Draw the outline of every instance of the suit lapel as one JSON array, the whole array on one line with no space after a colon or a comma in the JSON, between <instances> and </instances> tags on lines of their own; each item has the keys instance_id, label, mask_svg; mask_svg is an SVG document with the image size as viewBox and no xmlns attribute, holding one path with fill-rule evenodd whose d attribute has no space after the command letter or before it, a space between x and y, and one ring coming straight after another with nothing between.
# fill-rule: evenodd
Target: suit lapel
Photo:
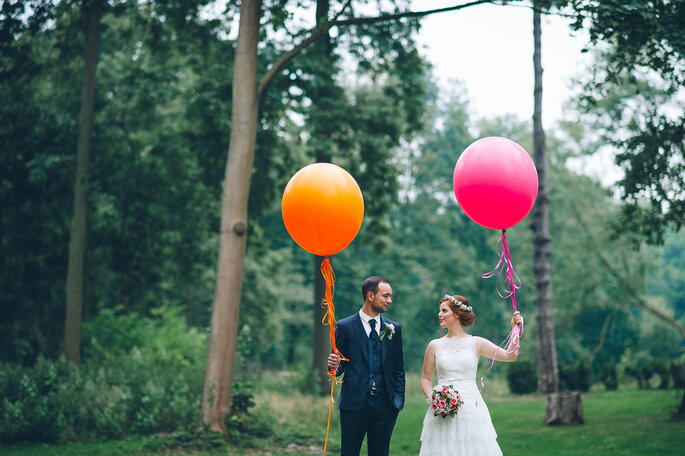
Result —
<instances>
[{"instance_id":1,"label":"suit lapel","mask_svg":"<svg viewBox=\"0 0 685 456\"><path fill-rule=\"evenodd\" d=\"M368 351L368 338L362 324L361 318L358 314L356 319L354 319L353 326L356 335L356 339L359 341L361 350L367 362L369 358Z\"/></svg>"}]
</instances>

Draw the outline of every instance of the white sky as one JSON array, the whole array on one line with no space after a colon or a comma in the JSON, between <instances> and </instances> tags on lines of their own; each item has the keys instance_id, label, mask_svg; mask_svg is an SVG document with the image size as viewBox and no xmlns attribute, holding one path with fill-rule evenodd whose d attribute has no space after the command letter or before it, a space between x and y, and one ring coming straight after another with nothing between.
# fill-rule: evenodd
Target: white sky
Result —
<instances>
[{"instance_id":1,"label":"white sky","mask_svg":"<svg viewBox=\"0 0 685 456\"><path fill-rule=\"evenodd\" d=\"M424 56L434 64L435 74L443 87L455 78L464 82L467 88L471 106L476 115L488 117L509 113L517 114L523 119L531 119L533 110L533 54L532 9L513 6L500 6L484 4L452 12L433 14L422 19L422 29L417 40L424 49ZM569 79L585 67L588 56L580 52L587 40L580 36L572 36L567 19L556 16L544 15L542 21L543 107L543 126L548 129L561 115L562 104L571 94ZM412 10L423 11L458 4L463 2L440 0L414 0Z\"/></svg>"},{"instance_id":2,"label":"white sky","mask_svg":"<svg viewBox=\"0 0 685 456\"><path fill-rule=\"evenodd\" d=\"M532 119L534 78L533 61L533 40L532 9L520 7L483 4L455 11L430 15L422 19L422 27L418 40L424 55L434 66L435 75L441 87L446 87L455 80L463 81L468 92L470 108L477 117L492 117L505 114L515 114L523 120ZM562 117L563 104L574 94L570 79L587 69L591 53L580 53L588 41L585 32L571 32L569 20L556 15L544 15L542 19L543 111L543 128L550 130ZM604 185L612 185L622 174L614 165L611 150L601 150L593 156L575 159L568 163L576 170L600 180ZM414 0L412 10L423 11L454 5L462 2L442 0Z\"/></svg>"}]
</instances>

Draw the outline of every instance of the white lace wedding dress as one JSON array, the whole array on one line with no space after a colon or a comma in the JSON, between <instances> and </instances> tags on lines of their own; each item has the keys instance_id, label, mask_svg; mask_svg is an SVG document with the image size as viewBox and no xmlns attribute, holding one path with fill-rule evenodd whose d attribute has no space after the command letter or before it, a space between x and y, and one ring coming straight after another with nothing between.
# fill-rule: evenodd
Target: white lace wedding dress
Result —
<instances>
[{"instance_id":1,"label":"white lace wedding dress","mask_svg":"<svg viewBox=\"0 0 685 456\"><path fill-rule=\"evenodd\" d=\"M463 403L460 407L456 416L443 418L434 415L430 405L424 418L421 442L420 456L501 456L502 453L496 440L497 436L490 417L489 411L478 390L476 380L478 357L476 353L476 338L472 336L445 338L436 340L435 362L438 378L438 385L443 386L452 385L462 397Z\"/></svg>"}]
</instances>

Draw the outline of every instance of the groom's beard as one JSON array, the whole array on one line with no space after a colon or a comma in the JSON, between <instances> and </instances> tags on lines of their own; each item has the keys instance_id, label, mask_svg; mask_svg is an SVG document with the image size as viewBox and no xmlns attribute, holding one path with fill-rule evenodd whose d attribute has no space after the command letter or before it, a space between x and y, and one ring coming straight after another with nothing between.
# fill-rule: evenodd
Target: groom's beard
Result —
<instances>
[{"instance_id":1,"label":"groom's beard","mask_svg":"<svg viewBox=\"0 0 685 456\"><path fill-rule=\"evenodd\" d=\"M377 303L375 301L372 305L372 310L377 313L381 314L387 312L387 306L381 303Z\"/></svg>"}]
</instances>

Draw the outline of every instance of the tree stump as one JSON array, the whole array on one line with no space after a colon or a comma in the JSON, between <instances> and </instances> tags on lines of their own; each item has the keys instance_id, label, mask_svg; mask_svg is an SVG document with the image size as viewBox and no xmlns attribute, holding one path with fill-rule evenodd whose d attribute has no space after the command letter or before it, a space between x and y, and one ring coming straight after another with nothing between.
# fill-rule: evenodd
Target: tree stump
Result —
<instances>
[{"instance_id":1,"label":"tree stump","mask_svg":"<svg viewBox=\"0 0 685 456\"><path fill-rule=\"evenodd\" d=\"M557 425L584 424L584 419L582 409L581 392L561 392L548 394L546 410L546 425Z\"/></svg>"}]
</instances>

